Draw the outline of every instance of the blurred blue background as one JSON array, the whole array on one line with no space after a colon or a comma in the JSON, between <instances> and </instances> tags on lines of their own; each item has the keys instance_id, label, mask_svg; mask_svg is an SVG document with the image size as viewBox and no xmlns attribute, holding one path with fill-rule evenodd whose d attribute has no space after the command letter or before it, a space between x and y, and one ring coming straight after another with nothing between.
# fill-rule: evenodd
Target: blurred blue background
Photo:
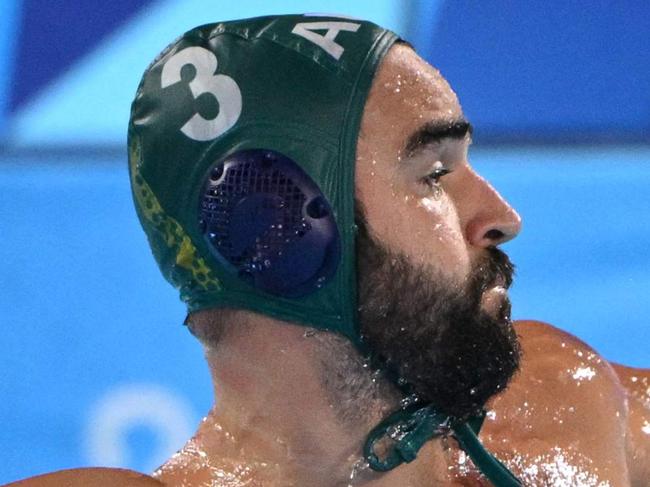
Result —
<instances>
[{"instance_id":1,"label":"blurred blue background","mask_svg":"<svg viewBox=\"0 0 650 487\"><path fill-rule=\"evenodd\" d=\"M512 293L514 317L546 320L580 337L610 360L649 368L650 225L647 217L650 201L650 4L643 1L614 2L600 1L501 2L376 0L372 1L284 1L114 0L110 2L3 0L0 4L0 229L3 263L0 275L0 452L0 483L57 469L88 465L116 465L148 472L183 444L212 403L211 385L200 347L181 325L185 313L174 291L160 278L132 208L126 165L125 135L130 102L143 69L168 42L195 25L212 21L282 12L334 12L371 19L400 33L449 79L476 129L471 161L521 213L525 223L520 237L505 246L519 270Z\"/></svg>"}]
</instances>

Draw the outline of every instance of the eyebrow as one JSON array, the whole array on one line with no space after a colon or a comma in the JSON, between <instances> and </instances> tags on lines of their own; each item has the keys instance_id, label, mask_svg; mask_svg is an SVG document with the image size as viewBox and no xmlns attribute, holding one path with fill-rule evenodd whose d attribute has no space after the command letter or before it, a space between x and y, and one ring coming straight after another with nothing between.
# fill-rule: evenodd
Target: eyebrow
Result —
<instances>
[{"instance_id":1,"label":"eyebrow","mask_svg":"<svg viewBox=\"0 0 650 487\"><path fill-rule=\"evenodd\" d=\"M426 123L411 134L407 140L404 151L407 157L411 157L428 145L448 138L455 139L464 139L468 134L471 136L473 129L470 123L462 119L448 121L431 121Z\"/></svg>"}]
</instances>

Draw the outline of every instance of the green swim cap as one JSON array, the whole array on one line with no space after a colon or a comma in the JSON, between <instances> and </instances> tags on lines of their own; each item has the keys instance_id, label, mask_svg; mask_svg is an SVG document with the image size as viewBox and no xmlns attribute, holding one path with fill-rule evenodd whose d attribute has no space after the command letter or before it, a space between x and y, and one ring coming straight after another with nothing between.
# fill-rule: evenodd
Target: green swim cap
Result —
<instances>
[{"instance_id":1,"label":"green swim cap","mask_svg":"<svg viewBox=\"0 0 650 487\"><path fill-rule=\"evenodd\" d=\"M285 320L342 333L358 345L355 262L354 177L357 138L364 105L378 65L398 36L368 21L317 15L280 15L210 24L192 29L166 48L145 72L133 102L128 134L130 175L136 210L163 276L177 288L189 311L218 307L244 308ZM280 173L264 172L266 158L281 165ZM294 202L293 215L277 216ZM261 190L266 196L257 199L253 193ZM277 230L283 223L294 227ZM261 276L257 281L250 276L256 272ZM266 251L266 259L255 258ZM251 181L251 171L259 181Z\"/></svg>"}]
</instances>

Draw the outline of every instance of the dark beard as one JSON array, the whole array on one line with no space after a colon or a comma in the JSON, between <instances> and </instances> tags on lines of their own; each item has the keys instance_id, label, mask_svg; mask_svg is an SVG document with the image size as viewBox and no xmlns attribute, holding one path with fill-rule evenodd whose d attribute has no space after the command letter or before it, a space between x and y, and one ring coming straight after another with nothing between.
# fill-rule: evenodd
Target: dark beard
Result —
<instances>
[{"instance_id":1,"label":"dark beard","mask_svg":"<svg viewBox=\"0 0 650 487\"><path fill-rule=\"evenodd\" d=\"M490 397L504 389L518 368L521 354L519 343L510 318L510 302L505 300L496 319L481 310L481 299L484 291L494 285L496 277L502 277L507 288L511 285L514 268L505 254L496 248L485 249L486 255L469 278L467 287L460 292L430 268L415 268L405 255L391 252L369 234L362 210L357 210L357 264L360 334L378 360L400 377L400 382L406 382L422 404L432 403L439 411L459 420L465 420L470 416L478 413Z\"/></svg>"}]
</instances>

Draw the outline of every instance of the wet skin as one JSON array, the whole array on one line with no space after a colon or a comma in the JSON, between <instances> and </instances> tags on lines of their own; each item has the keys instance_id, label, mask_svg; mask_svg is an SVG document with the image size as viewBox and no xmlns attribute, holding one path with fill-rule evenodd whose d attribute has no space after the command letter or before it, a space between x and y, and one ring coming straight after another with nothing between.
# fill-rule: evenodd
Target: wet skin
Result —
<instances>
[{"instance_id":1,"label":"wet skin","mask_svg":"<svg viewBox=\"0 0 650 487\"><path fill-rule=\"evenodd\" d=\"M408 147L409 136L431 121L436 128L464 120L457 98L443 77L404 45L395 45L381 64L366 104L357 154L357 198L364 204L370 229L390 248L407 254L414 264L436 266L453 285L462 286L474 263L487 248L513 238L520 229L520 217L468 164L469 133L436 141L425 138L416 151ZM486 447L504 461L526 485L647 486L650 475L650 371L612 365L576 338L547 324L527 321L514 323L523 349L522 367L505 392L489 400L489 413L480 436ZM243 427L234 425L216 407L200 426L196 436L154 475L158 479L128 477L124 471L115 471L112 485L173 485L194 486L225 485L268 486L307 485L303 474L279 462L255 463L252 452L269 454L277 445L268 446ZM303 329L265 319L264 328L274 327L274 333L261 335L257 346L253 337L247 340L252 364L249 369L235 368L228 378L228 354L218 360L206 353L215 379L216 395L228 406L228 397L243 392L259 377L268 378L268 370L279 370L291 380L281 392L291 396L291 402L314 400L310 408L323 401L317 388L305 392L294 384L309 380L309 344L301 342ZM431 441L424 447L417 460L387 474L356 478L351 485L386 486L488 485L472 467L452 439ZM349 441L335 426L325 409L314 413L318 421L323 443L336 451ZM484 309L496 313L504 298L504 290L497 286L484 294ZM53 476L20 483L21 487L61 485ZM330 483L317 481L319 472L308 485L347 485L335 479L338 471L332 469ZM257 370L253 358L270 359L263 374ZM287 418L303 421L303 411L296 407ZM281 350L285 357L273 350L272 338L277 333ZM269 395L266 408L272 408L275 398ZM250 394L270 392L261 386ZM77 485L110 485L97 481ZM242 408L233 398L230 409ZM368 426L359 425L359 439Z\"/></svg>"},{"instance_id":2,"label":"wet skin","mask_svg":"<svg viewBox=\"0 0 650 487\"><path fill-rule=\"evenodd\" d=\"M581 486L647 486L650 476L650 372L607 363L586 344L571 335L543 323L523 321L515 324L525 351L522 369L505 392L490 401L487 418L480 436L487 448L505 462L527 485L540 486L554 485ZM12 484L16 487L59 487L64 481L66 486L123 486L144 487L160 485L207 486L234 485L267 486L291 485L279 480L269 483L248 478L252 483L211 483L202 468L184 469L173 467L178 459L168 464L170 471L156 479L116 469L80 469L56 473ZM401 485L425 486L436 485L461 486L479 486L488 485L451 440L442 446L449 477L445 483L432 482L432 464L440 464L439 460L426 458L433 449L425 447L417 462L404 468L418 467L413 475L415 482ZM191 441L185 448L186 456L193 447ZM208 429L204 423L200 430Z\"/></svg>"},{"instance_id":3,"label":"wet skin","mask_svg":"<svg viewBox=\"0 0 650 487\"><path fill-rule=\"evenodd\" d=\"M515 323L524 349L521 371L503 394L495 397L488 404L488 415L480 437L485 446L507 464L526 485L647 486L650 478L650 427L650 394L648 370L626 368L607 362L587 345L569 334L543 323L527 321ZM464 454L452 448L449 452L454 466L452 478L457 480L457 485L480 485L478 472L466 466Z\"/></svg>"}]
</instances>

